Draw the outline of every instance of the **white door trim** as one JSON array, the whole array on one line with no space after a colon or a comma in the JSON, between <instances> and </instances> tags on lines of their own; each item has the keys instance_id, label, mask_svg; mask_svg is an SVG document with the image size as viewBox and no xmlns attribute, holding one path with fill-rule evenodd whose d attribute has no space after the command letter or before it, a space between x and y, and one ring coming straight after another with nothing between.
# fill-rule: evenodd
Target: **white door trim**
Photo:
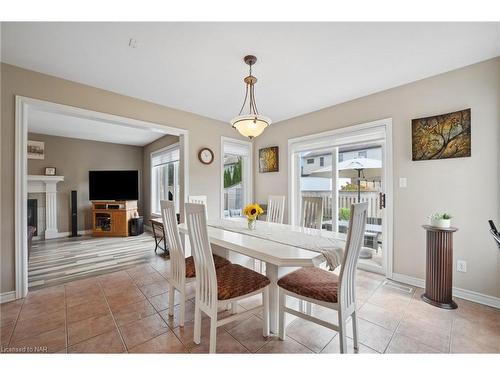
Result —
<instances>
[{"instance_id":1,"label":"white door trim","mask_svg":"<svg viewBox=\"0 0 500 375\"><path fill-rule=\"evenodd\" d=\"M298 214L295 210L297 197L297 193L300 189L300 183L296 177L298 160L297 156L297 152L307 149L318 149L335 147L337 143L348 141L352 143L362 142L385 139L384 156L384 174L386 201L386 221L383 234L386 244L385 265L384 265L386 277L391 278L393 273L393 162L392 131L392 118L387 118L369 122L294 138L288 140L288 203L289 214L288 216L290 224L294 224Z\"/></svg>"},{"instance_id":2,"label":"white door trim","mask_svg":"<svg viewBox=\"0 0 500 375\"><path fill-rule=\"evenodd\" d=\"M249 203L253 202L253 146L252 142L233 138L224 136L221 136L220 161L220 204L220 211L219 216L224 219L224 175L223 171L224 167L224 143L229 142L243 145L248 147L249 153L247 158L248 168L245 169L245 178L247 178L249 182L246 188L245 197L245 201Z\"/></svg>"},{"instance_id":3,"label":"white door trim","mask_svg":"<svg viewBox=\"0 0 500 375\"><path fill-rule=\"evenodd\" d=\"M28 291L27 227L27 149L28 127L28 110L33 109L86 119L102 121L119 126L124 126L161 131L163 133L179 136L180 149L183 161L184 198L186 202L189 194L189 134L188 130L150 122L89 110L61 104L16 95L15 102L15 212L14 216L15 224L15 299L24 298Z\"/></svg>"}]
</instances>

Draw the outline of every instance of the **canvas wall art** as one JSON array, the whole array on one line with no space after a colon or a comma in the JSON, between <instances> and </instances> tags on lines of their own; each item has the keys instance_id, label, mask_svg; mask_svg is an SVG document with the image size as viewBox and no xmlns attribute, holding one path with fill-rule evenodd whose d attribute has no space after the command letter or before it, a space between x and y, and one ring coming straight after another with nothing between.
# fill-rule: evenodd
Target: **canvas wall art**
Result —
<instances>
[{"instance_id":1,"label":"canvas wall art","mask_svg":"<svg viewBox=\"0 0 500 375\"><path fill-rule=\"evenodd\" d=\"M416 161L423 160L441 159L467 157L471 157L471 109L462 110L450 113L412 120L412 160Z\"/></svg>"},{"instance_id":2,"label":"canvas wall art","mask_svg":"<svg viewBox=\"0 0 500 375\"><path fill-rule=\"evenodd\" d=\"M278 172L279 170L279 147L277 146L270 147L259 149L259 173Z\"/></svg>"},{"instance_id":3,"label":"canvas wall art","mask_svg":"<svg viewBox=\"0 0 500 375\"><path fill-rule=\"evenodd\" d=\"M39 159L43 160L44 158L44 142L28 140L27 149L27 155L28 159Z\"/></svg>"}]
</instances>

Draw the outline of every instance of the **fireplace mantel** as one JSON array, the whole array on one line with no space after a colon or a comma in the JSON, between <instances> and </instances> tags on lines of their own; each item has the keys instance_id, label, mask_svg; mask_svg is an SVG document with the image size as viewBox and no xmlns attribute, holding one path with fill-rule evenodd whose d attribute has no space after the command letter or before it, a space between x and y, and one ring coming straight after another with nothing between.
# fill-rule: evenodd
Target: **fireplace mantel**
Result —
<instances>
[{"instance_id":1,"label":"fireplace mantel","mask_svg":"<svg viewBox=\"0 0 500 375\"><path fill-rule=\"evenodd\" d=\"M59 237L57 223L57 183L65 180L63 176L30 175L27 176L28 186L28 193L44 193L46 197L46 222L45 239L50 239Z\"/></svg>"}]
</instances>

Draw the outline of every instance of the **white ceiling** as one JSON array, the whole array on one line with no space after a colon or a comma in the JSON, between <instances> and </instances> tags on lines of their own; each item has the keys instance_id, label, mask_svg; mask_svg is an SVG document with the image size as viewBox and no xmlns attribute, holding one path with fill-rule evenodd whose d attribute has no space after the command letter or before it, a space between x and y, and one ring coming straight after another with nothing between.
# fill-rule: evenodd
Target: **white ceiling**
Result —
<instances>
[{"instance_id":1,"label":"white ceiling","mask_svg":"<svg viewBox=\"0 0 500 375\"><path fill-rule=\"evenodd\" d=\"M226 121L238 114L244 95L243 77L247 74L247 67L242 61L243 56L250 53L259 57L253 73L260 79L256 86L257 103L261 113L270 117L275 122L488 59L500 55L500 23L2 23L2 58L4 62L191 112ZM138 40L138 48L128 46L130 37Z\"/></svg>"},{"instance_id":2,"label":"white ceiling","mask_svg":"<svg viewBox=\"0 0 500 375\"><path fill-rule=\"evenodd\" d=\"M144 146L165 135L165 133L148 129L143 129L109 122L86 119L62 114L36 110L30 110L28 114L28 128L29 132L57 136L121 144L139 146Z\"/></svg>"}]
</instances>

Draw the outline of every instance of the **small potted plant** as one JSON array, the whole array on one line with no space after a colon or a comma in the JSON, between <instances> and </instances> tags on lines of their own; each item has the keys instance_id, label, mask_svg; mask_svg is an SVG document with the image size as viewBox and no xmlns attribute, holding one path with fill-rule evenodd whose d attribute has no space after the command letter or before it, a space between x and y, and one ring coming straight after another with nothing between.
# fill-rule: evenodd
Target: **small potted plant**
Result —
<instances>
[{"instance_id":1,"label":"small potted plant","mask_svg":"<svg viewBox=\"0 0 500 375\"><path fill-rule=\"evenodd\" d=\"M247 218L248 229L253 230L255 229L256 225L256 221L259 215L260 215L264 212L262 208L258 204L254 203L255 204L250 204L245 207L243 211L244 214Z\"/></svg>"},{"instance_id":2,"label":"small potted plant","mask_svg":"<svg viewBox=\"0 0 500 375\"><path fill-rule=\"evenodd\" d=\"M451 220L452 216L450 214L446 213L436 213L430 216L430 225L434 227L441 228L450 228L451 224Z\"/></svg>"}]
</instances>

